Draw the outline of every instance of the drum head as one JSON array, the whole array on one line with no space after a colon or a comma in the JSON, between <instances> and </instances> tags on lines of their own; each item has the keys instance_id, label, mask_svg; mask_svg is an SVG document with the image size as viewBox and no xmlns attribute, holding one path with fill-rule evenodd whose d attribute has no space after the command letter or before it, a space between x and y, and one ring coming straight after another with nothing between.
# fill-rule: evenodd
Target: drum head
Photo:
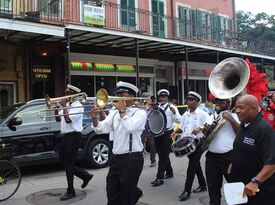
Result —
<instances>
[{"instance_id":1,"label":"drum head","mask_svg":"<svg viewBox=\"0 0 275 205\"><path fill-rule=\"evenodd\" d=\"M149 130L152 135L157 136L161 135L165 132L166 128L167 121L165 112L162 109L158 108L153 108L149 113L147 117L147 126Z\"/></svg>"}]
</instances>

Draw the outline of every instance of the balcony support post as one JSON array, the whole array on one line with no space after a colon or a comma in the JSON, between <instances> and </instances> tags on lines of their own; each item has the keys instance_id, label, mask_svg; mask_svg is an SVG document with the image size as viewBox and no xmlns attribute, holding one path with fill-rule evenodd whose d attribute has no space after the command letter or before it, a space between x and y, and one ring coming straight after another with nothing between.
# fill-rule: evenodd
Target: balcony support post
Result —
<instances>
[{"instance_id":1,"label":"balcony support post","mask_svg":"<svg viewBox=\"0 0 275 205\"><path fill-rule=\"evenodd\" d=\"M70 33L69 29L65 29L66 41L66 48L67 52L66 59L66 68L68 69L65 69L65 83L70 84L71 84L71 75L70 60Z\"/></svg>"},{"instance_id":2,"label":"balcony support post","mask_svg":"<svg viewBox=\"0 0 275 205\"><path fill-rule=\"evenodd\" d=\"M140 86L139 75L139 49L138 40L136 37L135 41L136 57L136 85L139 89L139 94L141 94Z\"/></svg>"},{"instance_id":3,"label":"balcony support post","mask_svg":"<svg viewBox=\"0 0 275 205\"><path fill-rule=\"evenodd\" d=\"M189 78L188 74L189 76L188 71L188 59L189 55L188 52L188 48L186 45L184 49L185 49L185 73L186 77L185 88L186 97L188 93L190 88L189 87Z\"/></svg>"}]
</instances>

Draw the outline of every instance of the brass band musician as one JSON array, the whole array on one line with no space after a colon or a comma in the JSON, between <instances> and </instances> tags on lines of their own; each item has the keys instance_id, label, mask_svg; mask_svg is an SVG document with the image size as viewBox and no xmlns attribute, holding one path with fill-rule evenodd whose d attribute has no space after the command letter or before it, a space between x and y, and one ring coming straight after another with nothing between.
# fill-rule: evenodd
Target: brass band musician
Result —
<instances>
[{"instance_id":1,"label":"brass band musician","mask_svg":"<svg viewBox=\"0 0 275 205\"><path fill-rule=\"evenodd\" d=\"M91 179L92 179L93 175L82 169L75 166L78 151L81 141L81 132L83 128L82 126L83 120L83 114L84 109L82 105L79 101L69 102L65 100L61 100L60 104L63 109L56 109L55 112L56 117L55 118L57 122L61 122L61 131L62 137L60 146L59 155L61 163L64 165L68 187L66 193L59 200L67 200L75 197L75 190L73 184L74 175L78 177L83 180L82 188L85 188ZM79 93L81 90L74 86L68 84L66 91L65 89L65 94L70 95L75 93ZM75 114L79 112L81 114ZM69 115L73 113L75 115Z\"/></svg>"}]
</instances>

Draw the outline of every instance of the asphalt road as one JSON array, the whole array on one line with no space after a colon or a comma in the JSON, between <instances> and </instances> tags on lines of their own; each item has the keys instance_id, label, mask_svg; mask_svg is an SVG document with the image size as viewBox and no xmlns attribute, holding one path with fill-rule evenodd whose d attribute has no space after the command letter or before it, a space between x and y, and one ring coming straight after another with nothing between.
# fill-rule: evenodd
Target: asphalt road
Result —
<instances>
[{"instance_id":1,"label":"asphalt road","mask_svg":"<svg viewBox=\"0 0 275 205\"><path fill-rule=\"evenodd\" d=\"M65 174L61 167L56 164L48 165L23 169L23 176L21 184L18 191L11 198L4 202L1 202L1 205L25 205L34 204L45 205L52 204L56 205L63 204L90 205L106 205L107 201L105 188L106 186L106 176L109 168L95 170L90 168L88 171L94 174L94 177L87 187L83 191L81 188L82 180L75 178L75 187L77 190L77 197L68 201L63 202L59 201L59 197L64 193L66 186ZM178 196L181 192L184 186L188 159L187 157L180 158L176 158L173 153L171 153L172 165L174 169L174 178L165 180L165 182L162 186L156 187L152 187L150 183L155 178L157 167L149 167L150 162L149 155L144 154L145 160L144 168L139 183L139 187L145 192L144 197L141 198L138 204L141 205L183 205L181 204L190 205L195 205L208 204L207 192L192 194L190 199L188 201L182 202L178 200ZM192 188L196 188L198 184L196 177ZM203 170L205 158L203 155L202 160ZM223 202L223 205L227 204Z\"/></svg>"}]
</instances>

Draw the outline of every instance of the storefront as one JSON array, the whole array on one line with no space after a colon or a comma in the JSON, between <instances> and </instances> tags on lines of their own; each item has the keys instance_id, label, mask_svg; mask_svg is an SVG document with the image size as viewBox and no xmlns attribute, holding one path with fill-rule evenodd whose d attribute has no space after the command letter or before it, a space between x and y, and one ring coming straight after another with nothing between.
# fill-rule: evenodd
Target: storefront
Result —
<instances>
[{"instance_id":1,"label":"storefront","mask_svg":"<svg viewBox=\"0 0 275 205\"><path fill-rule=\"evenodd\" d=\"M185 97L183 96L187 96L187 91L190 90L194 91L198 93L202 96L204 102L208 97L209 90L208 85L208 80L210 75L216 64L205 63L193 62L188 62L188 69L186 69L186 66L184 61L180 62L177 66L178 68L178 75L179 95L180 99L182 99L182 103L184 104ZM186 73L188 73L188 78L186 78ZM186 88L187 82L188 80L188 88Z\"/></svg>"},{"instance_id":2,"label":"storefront","mask_svg":"<svg viewBox=\"0 0 275 205\"><path fill-rule=\"evenodd\" d=\"M108 91L109 95L113 95L112 91L115 87L117 81L124 81L136 84L137 74L135 63L136 63L136 59L131 57L126 57L106 55L71 53L71 80L72 84L80 88L90 96L95 96L97 89L104 88ZM140 95L145 93L149 95L155 95L157 90L164 87L167 88L173 81L173 63L160 61L152 59L139 58L139 83L141 92Z\"/></svg>"}]
</instances>

